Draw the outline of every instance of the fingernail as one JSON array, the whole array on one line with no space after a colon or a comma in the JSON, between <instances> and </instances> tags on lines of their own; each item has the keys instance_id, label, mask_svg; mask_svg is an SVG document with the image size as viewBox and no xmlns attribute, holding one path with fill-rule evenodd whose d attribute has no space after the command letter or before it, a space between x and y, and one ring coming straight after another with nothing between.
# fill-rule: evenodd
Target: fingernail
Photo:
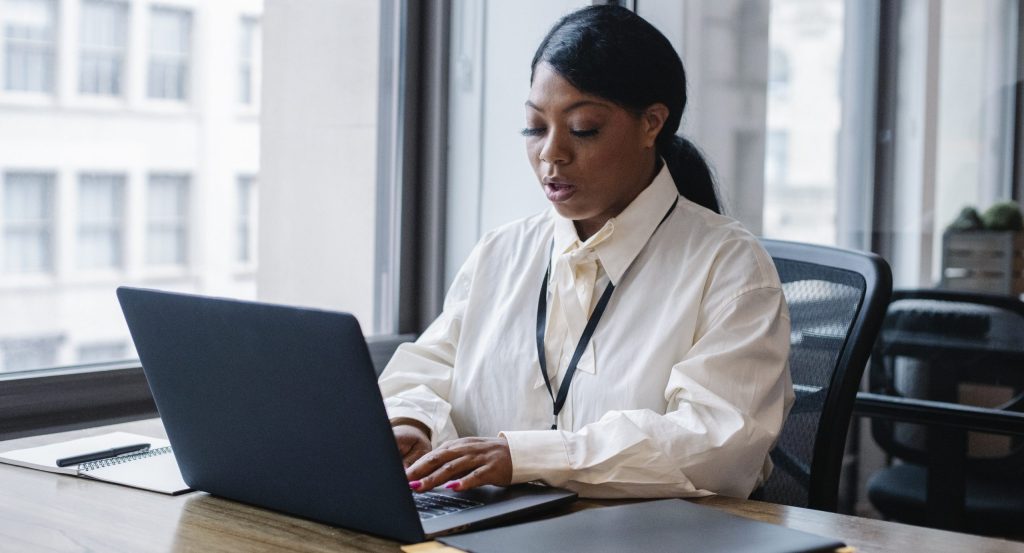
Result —
<instances>
[{"instance_id":1,"label":"fingernail","mask_svg":"<svg viewBox=\"0 0 1024 553\"><path fill-rule=\"evenodd\" d=\"M445 488L457 491L460 487L460 483L457 481L453 481L445 485Z\"/></svg>"},{"instance_id":2,"label":"fingernail","mask_svg":"<svg viewBox=\"0 0 1024 553\"><path fill-rule=\"evenodd\" d=\"M421 481L417 480L415 480L409 482L409 486L410 488L415 490L419 489L422 485Z\"/></svg>"}]
</instances>

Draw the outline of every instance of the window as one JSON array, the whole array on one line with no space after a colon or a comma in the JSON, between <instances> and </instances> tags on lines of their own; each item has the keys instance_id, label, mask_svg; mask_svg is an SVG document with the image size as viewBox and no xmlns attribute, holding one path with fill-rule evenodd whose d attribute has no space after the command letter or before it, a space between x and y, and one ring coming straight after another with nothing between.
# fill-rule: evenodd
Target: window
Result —
<instances>
[{"instance_id":1,"label":"window","mask_svg":"<svg viewBox=\"0 0 1024 553\"><path fill-rule=\"evenodd\" d=\"M81 7L79 78L79 91L84 94L115 96L122 95L124 67L127 45L127 25L128 7L125 3L109 0L83 0Z\"/></svg>"},{"instance_id":2,"label":"window","mask_svg":"<svg viewBox=\"0 0 1024 553\"><path fill-rule=\"evenodd\" d=\"M55 79L56 23L56 5L54 0L4 0L2 4L5 22L4 29L5 55L5 89L13 91L41 92L48 93L53 92Z\"/></svg>"},{"instance_id":3,"label":"window","mask_svg":"<svg viewBox=\"0 0 1024 553\"><path fill-rule=\"evenodd\" d=\"M78 264L81 269L92 269L117 268L122 266L124 199L125 179L122 175L84 174L80 177L78 196Z\"/></svg>"},{"instance_id":4,"label":"window","mask_svg":"<svg viewBox=\"0 0 1024 553\"><path fill-rule=\"evenodd\" d=\"M149 42L148 93L149 98L183 100L189 97L189 81L192 22L191 13L184 10L158 7L151 9L151 18Z\"/></svg>"},{"instance_id":5,"label":"window","mask_svg":"<svg viewBox=\"0 0 1024 553\"><path fill-rule=\"evenodd\" d=\"M99 342L84 344L78 346L77 355L77 363L85 364L127 359L129 355L129 348L127 342L123 341L114 341L112 342Z\"/></svg>"},{"instance_id":6,"label":"window","mask_svg":"<svg viewBox=\"0 0 1024 553\"><path fill-rule=\"evenodd\" d=\"M53 268L53 253L54 175L49 173L6 173L4 180L3 209L3 267L5 273L39 273L50 272Z\"/></svg>"},{"instance_id":7,"label":"window","mask_svg":"<svg viewBox=\"0 0 1024 553\"><path fill-rule=\"evenodd\" d=\"M770 49L769 64L769 93L783 95L788 94L788 88L790 80L790 67L788 54L776 48Z\"/></svg>"},{"instance_id":8,"label":"window","mask_svg":"<svg viewBox=\"0 0 1024 553\"><path fill-rule=\"evenodd\" d=\"M187 261L188 196L189 177L180 175L151 175L147 191L146 262L151 265L184 265Z\"/></svg>"},{"instance_id":9,"label":"window","mask_svg":"<svg viewBox=\"0 0 1024 553\"><path fill-rule=\"evenodd\" d=\"M835 69L843 59L845 8L847 3L842 0L823 0L812 2L797 0L772 0L770 11L767 129L765 149L765 185L763 233L767 237L815 243L838 244L836 210L839 186L837 138L842 131L841 107L844 99L840 93L839 73Z\"/></svg>"},{"instance_id":10,"label":"window","mask_svg":"<svg viewBox=\"0 0 1024 553\"><path fill-rule=\"evenodd\" d=\"M244 264L253 263L254 243L255 238L254 225L256 209L255 203L256 199L255 178L246 176L238 177L237 186L238 193L237 198L238 209L237 216L237 261Z\"/></svg>"},{"instance_id":11,"label":"window","mask_svg":"<svg viewBox=\"0 0 1024 553\"><path fill-rule=\"evenodd\" d=\"M1014 134L1015 115L1023 108L1017 105L1013 90L1021 84L1018 76L1019 16L1020 2L1009 0L978 0L973 2L907 3L901 11L897 55L900 74L893 86L895 91L894 158L890 202L893 229L884 236L897 287L937 286L941 275L943 232L965 206L973 206L981 213L997 201L1011 199L1013 190Z\"/></svg>"},{"instance_id":12,"label":"window","mask_svg":"<svg viewBox=\"0 0 1024 553\"><path fill-rule=\"evenodd\" d=\"M240 22L239 67L239 103L246 105L253 104L254 89L258 86L255 81L254 65L256 57L256 40L259 35L257 29L258 22L251 18L242 18Z\"/></svg>"},{"instance_id":13,"label":"window","mask_svg":"<svg viewBox=\"0 0 1024 553\"><path fill-rule=\"evenodd\" d=\"M9 339L0 341L0 372L14 372L45 367L51 367L58 364L58 348L64 340L64 336L41 336L33 338Z\"/></svg>"}]
</instances>

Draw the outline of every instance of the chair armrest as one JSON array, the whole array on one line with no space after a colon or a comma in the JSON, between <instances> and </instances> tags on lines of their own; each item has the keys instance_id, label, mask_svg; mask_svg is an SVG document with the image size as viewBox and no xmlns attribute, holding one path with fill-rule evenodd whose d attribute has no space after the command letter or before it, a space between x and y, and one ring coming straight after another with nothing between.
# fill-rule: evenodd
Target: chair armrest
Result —
<instances>
[{"instance_id":1,"label":"chair armrest","mask_svg":"<svg viewBox=\"0 0 1024 553\"><path fill-rule=\"evenodd\" d=\"M403 343L415 341L416 334L401 334L399 335L385 335L371 336L366 339L369 352L378 377L382 372L399 346Z\"/></svg>"},{"instance_id":2,"label":"chair armrest","mask_svg":"<svg viewBox=\"0 0 1024 553\"><path fill-rule=\"evenodd\" d=\"M854 403L854 414L858 416L889 419L904 422L934 426L953 427L966 430L1009 435L1024 435L1024 413L924 400L898 397L864 392L859 392Z\"/></svg>"}]
</instances>

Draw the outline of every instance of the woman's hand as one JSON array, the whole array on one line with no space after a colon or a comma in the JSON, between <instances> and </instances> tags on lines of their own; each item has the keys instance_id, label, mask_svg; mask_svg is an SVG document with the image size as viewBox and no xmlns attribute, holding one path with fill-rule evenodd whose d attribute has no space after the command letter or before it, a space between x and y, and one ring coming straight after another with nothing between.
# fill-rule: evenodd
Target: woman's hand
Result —
<instances>
[{"instance_id":1,"label":"woman's hand","mask_svg":"<svg viewBox=\"0 0 1024 553\"><path fill-rule=\"evenodd\" d=\"M465 490L486 484L505 486L510 484L512 476L512 464L510 452L506 438L482 438L473 437L457 439L447 442L421 458L405 471L410 481L410 488L417 491L428 491L440 485L447 483L445 487L458 491Z\"/></svg>"},{"instance_id":2,"label":"woman's hand","mask_svg":"<svg viewBox=\"0 0 1024 553\"><path fill-rule=\"evenodd\" d=\"M394 423L393 430L400 454L402 455L404 467L407 469L414 463L426 454L431 451L431 442L428 433L421 424L409 422Z\"/></svg>"}]
</instances>

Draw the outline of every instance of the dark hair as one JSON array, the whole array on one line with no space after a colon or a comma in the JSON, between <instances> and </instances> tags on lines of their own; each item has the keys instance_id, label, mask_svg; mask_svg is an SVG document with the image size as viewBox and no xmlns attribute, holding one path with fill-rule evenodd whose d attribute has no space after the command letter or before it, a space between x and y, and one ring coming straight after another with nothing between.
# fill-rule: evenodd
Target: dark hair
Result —
<instances>
[{"instance_id":1,"label":"dark hair","mask_svg":"<svg viewBox=\"0 0 1024 553\"><path fill-rule=\"evenodd\" d=\"M649 23L628 9L612 5L593 5L570 13L557 22L538 47L531 65L531 84L538 64L544 61L576 88L585 93L601 97L638 114L655 103L663 103L670 112L656 140L657 153L664 159L680 193L688 199L721 214L711 170L699 150L688 140L675 134L680 124L687 97L685 73L681 60L668 39Z\"/></svg>"}]
</instances>

